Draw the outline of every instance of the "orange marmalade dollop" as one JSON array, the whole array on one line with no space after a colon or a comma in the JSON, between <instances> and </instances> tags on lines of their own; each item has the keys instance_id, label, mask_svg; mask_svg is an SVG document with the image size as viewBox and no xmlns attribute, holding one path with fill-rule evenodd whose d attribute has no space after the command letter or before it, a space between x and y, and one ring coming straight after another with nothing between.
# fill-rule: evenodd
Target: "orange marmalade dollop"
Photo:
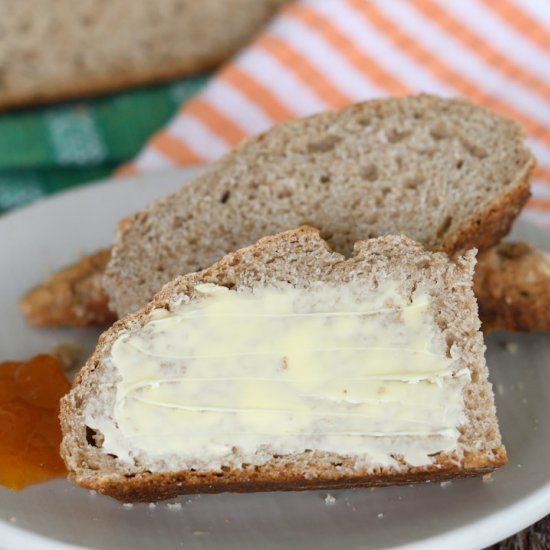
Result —
<instances>
[{"instance_id":1,"label":"orange marmalade dollop","mask_svg":"<svg viewBox=\"0 0 550 550\"><path fill-rule=\"evenodd\" d=\"M66 470L59 453L59 448L61 441L61 431L58 417L59 411L59 400L70 388L59 362L51 356L43 354L23 362L8 361L0 363L0 484L14 490L19 490L27 485L66 475Z\"/></svg>"}]
</instances>

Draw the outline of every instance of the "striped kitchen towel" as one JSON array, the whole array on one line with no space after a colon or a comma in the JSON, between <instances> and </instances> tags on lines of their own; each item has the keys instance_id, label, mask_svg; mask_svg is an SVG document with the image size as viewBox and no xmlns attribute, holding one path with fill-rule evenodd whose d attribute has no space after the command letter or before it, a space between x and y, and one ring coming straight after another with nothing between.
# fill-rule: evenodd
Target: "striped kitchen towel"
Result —
<instances>
[{"instance_id":1,"label":"striped kitchen towel","mask_svg":"<svg viewBox=\"0 0 550 550\"><path fill-rule=\"evenodd\" d=\"M216 74L199 94L185 104L167 126L153 137L133 163L122 168L121 173L141 172L173 166L200 163L215 159L247 136L260 132L277 122L327 109L337 109L349 103L379 96L402 95L423 91L448 96L465 96L521 123L528 134L528 143L539 161L534 178L533 196L525 213L532 219L550 228L550 3L546 0L349 0L302 0L288 5L254 41Z\"/></svg>"}]
</instances>

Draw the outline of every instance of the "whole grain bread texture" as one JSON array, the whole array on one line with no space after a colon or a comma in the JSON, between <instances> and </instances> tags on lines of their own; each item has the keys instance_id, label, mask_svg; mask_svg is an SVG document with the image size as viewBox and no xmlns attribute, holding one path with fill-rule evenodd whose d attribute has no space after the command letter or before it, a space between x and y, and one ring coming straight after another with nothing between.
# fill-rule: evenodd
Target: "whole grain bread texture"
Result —
<instances>
[{"instance_id":1,"label":"whole grain bread texture","mask_svg":"<svg viewBox=\"0 0 550 550\"><path fill-rule=\"evenodd\" d=\"M320 228L323 236L335 251L349 255L355 241L388 234L405 234L432 250L441 250L450 254L473 247L483 250L497 243L507 231L530 194L528 180L535 161L523 144L523 133L517 124L465 101L421 95L369 101L342 109L284 123L248 140L183 185L181 189L120 222L104 281L111 307L120 317L145 305L164 284L177 276L202 269L229 252L248 245L263 236L307 224Z\"/></svg>"},{"instance_id":2,"label":"whole grain bread texture","mask_svg":"<svg viewBox=\"0 0 550 550\"><path fill-rule=\"evenodd\" d=\"M550 331L550 253L537 249L526 243L504 242L480 255L474 278L474 290L478 299L480 316L482 320L484 332L503 330L517 332Z\"/></svg>"},{"instance_id":3,"label":"whole grain bread texture","mask_svg":"<svg viewBox=\"0 0 550 550\"><path fill-rule=\"evenodd\" d=\"M182 276L167 284L149 305L119 321L101 336L95 352L77 376L70 393L62 399L60 416L63 434L61 453L67 465L70 479L84 487L102 492L123 501L148 501L169 498L181 493L235 491L290 490L386 485L479 475L493 470L506 462L506 453L502 445L484 355L484 348L472 285L475 256L473 250L452 261L443 253L428 252L407 237L388 236L356 243L349 259L331 250L315 228L303 227L259 240L255 245L230 254L203 271ZM468 368L472 376L463 391L467 421L460 428L459 447L448 453L439 453L428 467L412 467L396 456L399 464L393 467L369 469L358 457L314 451L285 455L273 455L266 449L259 450L257 459L244 464L237 449L228 463L215 472L195 463L192 468L180 463L177 456L162 457L162 465L144 452L135 454L135 463L124 464L102 450L102 435L86 428L86 413L110 416L114 404L117 376L109 360L110 351L117 337L126 331L138 331L147 322L151 311L158 308L169 309L186 295L191 302L202 299L194 286L200 283L211 283L227 287L235 291L271 286L283 283L306 289L318 281L337 285L352 281L361 283L368 292L389 277L399 281L399 292L409 297L419 284L429 292L436 322L459 369Z\"/></svg>"},{"instance_id":4,"label":"whole grain bread texture","mask_svg":"<svg viewBox=\"0 0 550 550\"><path fill-rule=\"evenodd\" d=\"M211 68L232 56L260 29L286 0L112 0L107 1L87 0L42 0L38 3L0 0L0 108L22 106L38 102L54 101L86 94L106 92L126 87L156 82Z\"/></svg>"}]
</instances>

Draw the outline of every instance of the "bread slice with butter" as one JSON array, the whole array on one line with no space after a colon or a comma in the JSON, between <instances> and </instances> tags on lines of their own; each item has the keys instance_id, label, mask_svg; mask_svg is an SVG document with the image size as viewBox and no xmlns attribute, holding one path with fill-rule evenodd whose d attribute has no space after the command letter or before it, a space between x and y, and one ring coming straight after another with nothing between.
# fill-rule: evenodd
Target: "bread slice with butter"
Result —
<instances>
[{"instance_id":1,"label":"bread slice with butter","mask_svg":"<svg viewBox=\"0 0 550 550\"><path fill-rule=\"evenodd\" d=\"M322 234L336 251L347 255L356 241L387 234L402 234L421 242L425 247L450 253L474 247L483 250L501 241L529 195L529 175L535 161L523 143L523 134L519 125L465 101L424 95L371 101L281 124L247 141L188 182L180 190L121 222L104 280L112 309L120 316L143 307L162 286L175 277L204 268L231 251L249 245L264 236L308 224L321 228Z\"/></svg>"},{"instance_id":2,"label":"bread slice with butter","mask_svg":"<svg viewBox=\"0 0 550 550\"><path fill-rule=\"evenodd\" d=\"M304 227L262 239L252 246L227 255L208 269L180 277L166 285L147 307L121 320L105 333L61 405L62 451L72 481L124 501L151 501L194 492L285 490L387 485L479 475L503 465L507 458L499 433L472 284L475 254L471 251L453 261L442 253L429 252L407 237L388 236L355 243L351 258L332 251L314 228Z\"/></svg>"}]
</instances>

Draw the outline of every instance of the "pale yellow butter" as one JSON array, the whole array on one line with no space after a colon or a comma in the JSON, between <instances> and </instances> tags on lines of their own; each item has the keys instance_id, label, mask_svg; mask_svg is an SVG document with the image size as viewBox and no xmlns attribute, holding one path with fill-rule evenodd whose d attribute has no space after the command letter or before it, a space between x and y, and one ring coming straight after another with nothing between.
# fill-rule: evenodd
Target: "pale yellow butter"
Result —
<instances>
[{"instance_id":1,"label":"pale yellow butter","mask_svg":"<svg viewBox=\"0 0 550 550\"><path fill-rule=\"evenodd\" d=\"M115 422L88 417L89 425L105 434L104 449L126 460L145 450L150 457L176 455L188 464L208 462L210 467L221 467L232 454L252 458L260 448L278 454L302 452L308 449L356 456L375 466L394 464L391 454L401 454L411 466L429 464L433 453L452 450L457 446L458 426L464 422L463 384L470 378L467 370L458 371L436 327L428 295L418 289L411 301L399 296L397 285L389 281L368 294L358 283L332 285L319 283L306 290L285 286L237 292L213 285L197 285L203 299L175 305L172 311L158 310L140 331L121 335L112 347L111 360L120 377L116 390Z\"/></svg>"}]
</instances>

